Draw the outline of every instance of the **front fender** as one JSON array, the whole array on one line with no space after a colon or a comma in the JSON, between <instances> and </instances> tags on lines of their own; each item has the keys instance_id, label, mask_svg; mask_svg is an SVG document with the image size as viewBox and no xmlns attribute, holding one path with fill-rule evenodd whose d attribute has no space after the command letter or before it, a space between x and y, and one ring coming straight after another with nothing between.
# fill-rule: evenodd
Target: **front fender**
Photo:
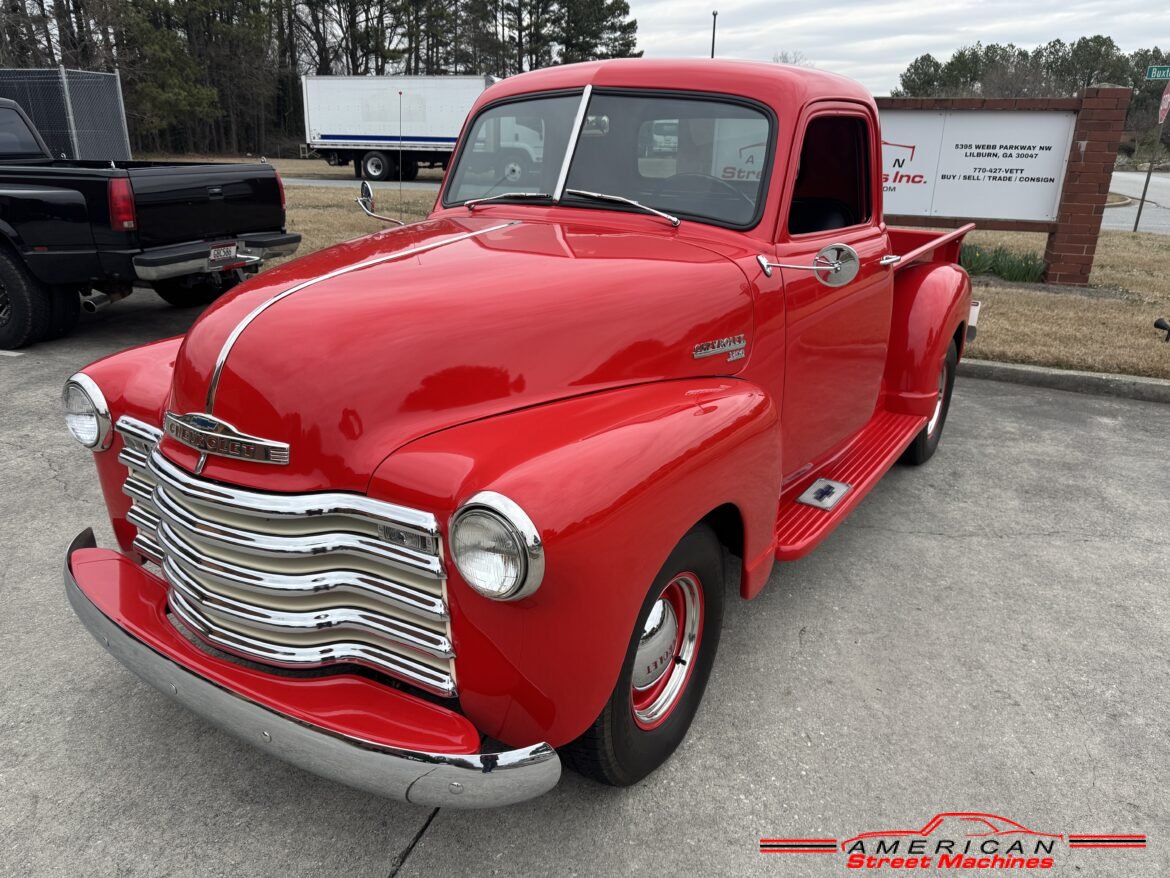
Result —
<instances>
[{"instance_id":1,"label":"front fender","mask_svg":"<svg viewBox=\"0 0 1170 878\"><path fill-rule=\"evenodd\" d=\"M483 598L464 584L445 547L457 679L462 709L482 732L505 742L545 740L557 747L575 738L597 717L614 687L646 590L683 533L717 506L735 504L744 524L744 558L770 553L780 486L778 412L773 400L756 385L732 379L697 379L656 383L579 397L457 426L413 442L384 460L371 481L369 495L435 512L441 520L445 544L451 515L472 495L485 489L500 492L520 504L540 530L545 550L545 578L536 593L514 603Z\"/></svg>"},{"instance_id":2,"label":"front fender","mask_svg":"<svg viewBox=\"0 0 1170 878\"><path fill-rule=\"evenodd\" d=\"M926 263L908 268L896 275L889 352L884 376L885 402L887 410L930 417L938 395L939 364L945 358L949 343L967 319L970 308L971 288L968 273L958 265L949 263Z\"/></svg>"}]
</instances>

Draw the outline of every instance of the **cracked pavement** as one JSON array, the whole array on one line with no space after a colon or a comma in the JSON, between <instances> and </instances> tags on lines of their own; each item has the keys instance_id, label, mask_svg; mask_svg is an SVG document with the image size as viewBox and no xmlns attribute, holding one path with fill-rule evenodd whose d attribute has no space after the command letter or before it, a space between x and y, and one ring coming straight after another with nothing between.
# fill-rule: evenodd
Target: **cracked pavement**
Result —
<instances>
[{"instance_id":1,"label":"cracked pavement","mask_svg":"<svg viewBox=\"0 0 1170 878\"><path fill-rule=\"evenodd\" d=\"M69 373L100 355L182 330L193 314L170 309L146 291L84 321L75 337L0 359L0 507L6 539L0 557L0 669L0 875L354 876L696 874L839 875L844 862L836 857L762 857L756 848L760 837L843 838L868 830L920 826L940 811L988 811L1044 832L1148 833L1151 847L1138 851L1062 851L1053 873L1149 877L1170 872L1170 600L1170 406L961 379L939 453L925 468L893 470L839 530L808 558L778 567L766 591L754 602L729 601L720 651L703 707L675 759L630 791L602 788L567 772L558 788L543 798L498 812L434 811L377 799L305 774L223 734L139 683L92 642L64 601L60 572L64 547L84 526L95 525L100 544L113 545L89 456L68 437L60 418L59 390Z\"/></svg>"}]
</instances>

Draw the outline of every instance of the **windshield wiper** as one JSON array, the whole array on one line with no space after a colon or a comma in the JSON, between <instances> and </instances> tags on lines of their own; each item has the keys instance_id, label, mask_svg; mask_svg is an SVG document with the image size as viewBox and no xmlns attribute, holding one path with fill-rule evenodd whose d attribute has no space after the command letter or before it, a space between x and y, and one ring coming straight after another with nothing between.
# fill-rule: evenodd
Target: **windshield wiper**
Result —
<instances>
[{"instance_id":1,"label":"windshield wiper","mask_svg":"<svg viewBox=\"0 0 1170 878\"><path fill-rule=\"evenodd\" d=\"M564 189L565 193L589 199L625 204L666 219L675 227L679 226L681 221L678 217L643 204L635 200L623 196L576 189Z\"/></svg>"},{"instance_id":2,"label":"windshield wiper","mask_svg":"<svg viewBox=\"0 0 1170 878\"><path fill-rule=\"evenodd\" d=\"M472 212L476 206L484 203L497 201L507 199L543 199L552 200L553 196L551 194L539 192L506 192L490 196L482 197L468 200L464 202L464 207Z\"/></svg>"}]
</instances>

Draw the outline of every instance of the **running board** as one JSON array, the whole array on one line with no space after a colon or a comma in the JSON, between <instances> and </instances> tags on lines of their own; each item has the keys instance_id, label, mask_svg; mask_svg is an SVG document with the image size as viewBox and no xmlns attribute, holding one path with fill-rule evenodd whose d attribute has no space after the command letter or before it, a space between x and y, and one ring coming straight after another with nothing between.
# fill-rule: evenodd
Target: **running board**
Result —
<instances>
[{"instance_id":1,"label":"running board","mask_svg":"<svg viewBox=\"0 0 1170 878\"><path fill-rule=\"evenodd\" d=\"M820 470L803 480L782 498L776 529L776 559L793 560L802 557L818 545L866 495L898 458L926 423L926 417L881 411L874 416L843 453ZM835 499L830 506L813 502L819 496L824 500Z\"/></svg>"}]
</instances>

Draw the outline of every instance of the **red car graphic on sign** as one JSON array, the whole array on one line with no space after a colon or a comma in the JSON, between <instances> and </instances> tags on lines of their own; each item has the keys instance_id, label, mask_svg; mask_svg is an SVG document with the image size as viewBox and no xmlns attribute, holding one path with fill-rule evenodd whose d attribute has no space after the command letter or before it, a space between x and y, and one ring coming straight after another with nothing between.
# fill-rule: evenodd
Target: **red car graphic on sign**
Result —
<instances>
[{"instance_id":1,"label":"red car graphic on sign","mask_svg":"<svg viewBox=\"0 0 1170 878\"><path fill-rule=\"evenodd\" d=\"M894 830L863 833L841 842L843 851L859 840L882 838L905 837L927 838L931 836L953 838L1001 838L1011 836L1034 836L1048 838L1063 839L1063 835L1033 831L1016 822L994 814L971 812L948 812L935 815L921 830Z\"/></svg>"}]
</instances>

